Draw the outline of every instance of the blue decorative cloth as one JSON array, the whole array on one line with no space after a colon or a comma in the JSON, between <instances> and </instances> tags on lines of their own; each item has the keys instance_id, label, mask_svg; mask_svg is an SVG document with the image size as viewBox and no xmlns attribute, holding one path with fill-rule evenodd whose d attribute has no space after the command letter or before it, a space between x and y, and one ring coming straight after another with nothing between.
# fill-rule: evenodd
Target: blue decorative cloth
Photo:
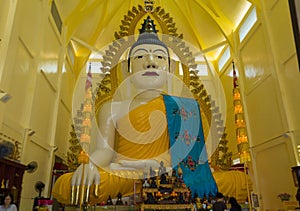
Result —
<instances>
[{"instance_id":1,"label":"blue decorative cloth","mask_svg":"<svg viewBox=\"0 0 300 211\"><path fill-rule=\"evenodd\" d=\"M172 167L178 172L178 164L182 170L184 183L191 189L193 196L196 194L200 197L208 196L210 195L215 196L218 191L216 183L212 175L208 162L202 126L200 111L198 103L193 99L163 95L166 111L170 141L172 162Z\"/></svg>"}]
</instances>

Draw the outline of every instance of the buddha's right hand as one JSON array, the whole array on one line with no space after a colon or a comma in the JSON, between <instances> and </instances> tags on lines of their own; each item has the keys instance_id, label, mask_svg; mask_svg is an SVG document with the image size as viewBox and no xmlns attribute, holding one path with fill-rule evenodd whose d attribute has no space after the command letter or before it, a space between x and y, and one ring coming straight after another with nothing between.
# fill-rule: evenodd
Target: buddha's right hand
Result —
<instances>
[{"instance_id":1,"label":"buddha's right hand","mask_svg":"<svg viewBox=\"0 0 300 211\"><path fill-rule=\"evenodd\" d=\"M89 198L89 194L90 188L93 183L95 184L95 189L94 193L97 198L98 196L98 190L100 182L100 175L98 170L95 165L91 162L87 163L89 164L82 164L77 168L72 177L71 186L71 204L78 204L80 199L80 203L87 202L88 202ZM80 198L79 200L79 196L80 194Z\"/></svg>"}]
</instances>

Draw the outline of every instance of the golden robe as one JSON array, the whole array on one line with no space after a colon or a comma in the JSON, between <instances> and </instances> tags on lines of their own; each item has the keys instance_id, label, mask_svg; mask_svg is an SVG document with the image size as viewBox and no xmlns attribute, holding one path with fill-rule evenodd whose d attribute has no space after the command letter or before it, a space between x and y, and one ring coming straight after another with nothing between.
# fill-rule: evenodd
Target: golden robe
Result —
<instances>
[{"instance_id":1,"label":"golden robe","mask_svg":"<svg viewBox=\"0 0 300 211\"><path fill-rule=\"evenodd\" d=\"M154 159L159 162L163 160L166 166L170 166L169 141L167 126L162 133L154 134L153 133L145 134L145 131L149 131L151 127L159 127L153 129L157 132L166 120L156 116L150 120L155 122L155 124L150 125L149 118L150 114L154 111L159 111L165 114L165 106L162 97L159 97L146 104L144 104L133 110L119 121L117 125L118 131L122 131L122 135L117 132L117 140L115 144L116 154L115 158L113 162L117 162L123 159L131 160L150 159ZM116 198L119 191L123 196L132 195L134 192L134 182L136 178L142 178L143 174L143 170L139 171L119 170L105 171L99 168L100 180L99 198L95 198L91 193L90 196L91 205L107 201L108 197ZM245 177L243 173L239 172L214 172L213 175L220 191L224 191L223 194L227 196L238 196L239 199L248 197L245 187ZM58 178L52 190L53 196L60 202L66 204L70 204L71 188L71 178L74 173L67 173ZM140 132L135 138L139 142L135 141L133 142L125 138L131 130L128 127L128 117L135 130ZM141 184L139 183L136 188L137 193L140 192ZM153 140L153 137L159 137L150 143L148 140ZM92 193L93 189L92 187L91 192Z\"/></svg>"}]
</instances>

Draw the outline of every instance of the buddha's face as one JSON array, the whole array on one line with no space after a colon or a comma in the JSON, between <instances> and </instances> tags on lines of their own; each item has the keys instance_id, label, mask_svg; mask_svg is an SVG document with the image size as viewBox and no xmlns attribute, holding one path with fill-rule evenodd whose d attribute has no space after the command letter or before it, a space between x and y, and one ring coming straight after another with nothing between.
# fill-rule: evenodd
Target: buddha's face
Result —
<instances>
[{"instance_id":1,"label":"buddha's face","mask_svg":"<svg viewBox=\"0 0 300 211\"><path fill-rule=\"evenodd\" d=\"M136 88L143 89L158 89L162 88L165 84L167 79L167 73L169 69L169 59L167 50L163 46L150 44L144 44L136 46L132 49L131 58L131 66L133 75L132 80Z\"/></svg>"}]
</instances>

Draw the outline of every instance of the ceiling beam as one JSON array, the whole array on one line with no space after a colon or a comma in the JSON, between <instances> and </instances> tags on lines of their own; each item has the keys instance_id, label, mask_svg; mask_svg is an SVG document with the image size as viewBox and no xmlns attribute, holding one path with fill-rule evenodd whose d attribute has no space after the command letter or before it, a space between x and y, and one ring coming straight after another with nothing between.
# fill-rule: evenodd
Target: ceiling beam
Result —
<instances>
[{"instance_id":1,"label":"ceiling beam","mask_svg":"<svg viewBox=\"0 0 300 211\"><path fill-rule=\"evenodd\" d=\"M70 39L78 44L82 45L81 46L86 48L93 52L99 53L103 55L105 55L105 52L98 49L86 42L76 37L73 37Z\"/></svg>"},{"instance_id":2,"label":"ceiling beam","mask_svg":"<svg viewBox=\"0 0 300 211\"><path fill-rule=\"evenodd\" d=\"M224 41L218 43L214 45L202 50L202 51L195 55L199 55L207 53L216 49L229 43L227 42L229 41L224 40Z\"/></svg>"}]
</instances>

